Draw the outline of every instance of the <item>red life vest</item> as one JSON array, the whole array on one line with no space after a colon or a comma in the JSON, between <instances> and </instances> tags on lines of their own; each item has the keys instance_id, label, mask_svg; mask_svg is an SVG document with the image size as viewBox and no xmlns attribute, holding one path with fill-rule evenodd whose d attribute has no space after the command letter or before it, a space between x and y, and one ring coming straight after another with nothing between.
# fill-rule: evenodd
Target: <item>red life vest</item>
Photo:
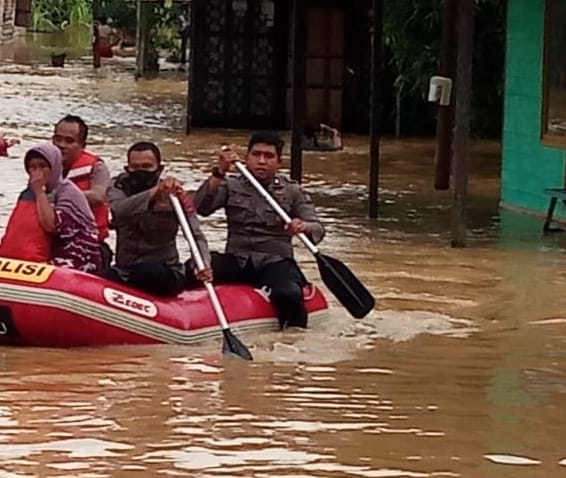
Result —
<instances>
[{"instance_id":1,"label":"red life vest","mask_svg":"<svg viewBox=\"0 0 566 478\"><path fill-rule=\"evenodd\" d=\"M0 244L0 256L14 259L25 260L36 262L48 262L51 256L51 235L42 228L39 222L35 196L32 190L28 188L21 193L7 224L4 235Z\"/></svg>"},{"instance_id":2,"label":"red life vest","mask_svg":"<svg viewBox=\"0 0 566 478\"><path fill-rule=\"evenodd\" d=\"M8 144L7 140L1 137L0 138L0 156L5 157L9 156L8 155Z\"/></svg>"},{"instance_id":3,"label":"red life vest","mask_svg":"<svg viewBox=\"0 0 566 478\"><path fill-rule=\"evenodd\" d=\"M66 178L74 182L82 191L89 190L91 187L92 171L95 163L100 158L85 150L83 150L80 156L75 160L67 174ZM109 207L107 202L95 206L91 206L96 222L99 234L98 238L101 242L109 236Z\"/></svg>"}]
</instances>

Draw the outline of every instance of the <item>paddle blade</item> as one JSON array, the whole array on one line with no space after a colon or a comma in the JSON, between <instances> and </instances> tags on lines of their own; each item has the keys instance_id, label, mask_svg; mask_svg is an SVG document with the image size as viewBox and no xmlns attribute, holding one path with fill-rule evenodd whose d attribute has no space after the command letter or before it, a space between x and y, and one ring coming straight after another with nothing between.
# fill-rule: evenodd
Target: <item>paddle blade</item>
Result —
<instances>
[{"instance_id":1,"label":"paddle blade","mask_svg":"<svg viewBox=\"0 0 566 478\"><path fill-rule=\"evenodd\" d=\"M237 356L245 360L254 360L250 352L244 344L232 333L230 329L223 329L224 338L223 345L223 354L232 354Z\"/></svg>"},{"instance_id":2,"label":"paddle blade","mask_svg":"<svg viewBox=\"0 0 566 478\"><path fill-rule=\"evenodd\" d=\"M375 300L367 289L345 264L334 258L318 253L316 257L321 277L324 283L333 294L354 318L363 318L375 307Z\"/></svg>"}]
</instances>

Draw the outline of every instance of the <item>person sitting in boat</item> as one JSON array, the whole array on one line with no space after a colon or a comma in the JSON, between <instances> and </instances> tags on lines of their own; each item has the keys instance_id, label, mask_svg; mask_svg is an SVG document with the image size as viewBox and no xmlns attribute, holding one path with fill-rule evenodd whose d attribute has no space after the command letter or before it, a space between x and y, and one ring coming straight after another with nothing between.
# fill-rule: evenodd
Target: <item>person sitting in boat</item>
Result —
<instances>
[{"instance_id":1,"label":"person sitting in boat","mask_svg":"<svg viewBox=\"0 0 566 478\"><path fill-rule=\"evenodd\" d=\"M178 221L170 202L169 195L174 194L178 196L185 207L187 218L206 264L210 264L210 256L206 239L201 230L193 207L179 180L171 176L159 180L163 169L160 150L155 144L148 142L137 142L128 149L126 171L113 179L113 183L109 191L109 197L112 216L117 235L116 266L105 271L102 275L112 280L124 283L149 293L161 296L175 296L186 287L184 266L180 262L176 242L178 227ZM212 270L208 265L204 271L193 273L201 281L212 279Z\"/></svg>"},{"instance_id":2,"label":"person sitting in boat","mask_svg":"<svg viewBox=\"0 0 566 478\"><path fill-rule=\"evenodd\" d=\"M239 161L241 157L231 148L223 148L217 164L212 170L211 176L199 187L193 199L199 215L207 216L221 208L225 209L228 227L228 239L225 254L212 253L212 262L215 283L247 283L269 291L271 300L276 310L281 328L288 326L307 327L307 314L301 289L308 283L293 257L292 236L304 232L316 243L322 241L324 229L316 214L310 197L299 184L278 173L282 160L283 141L276 134L264 132L253 134L249 141L245 164L254 177L269 191L293 218L287 226L254 188L252 184L242 176L227 175L235 161ZM188 283L194 280L189 275Z\"/></svg>"},{"instance_id":3,"label":"person sitting in boat","mask_svg":"<svg viewBox=\"0 0 566 478\"><path fill-rule=\"evenodd\" d=\"M63 160L60 150L52 144L40 144L27 151L24 160L25 168L29 176L28 186L20 195L15 208L10 217L0 247L0 256L39 262L49 262L55 265L90 272L97 272L101 264L101 255L97 240L97 230L94 216L85 197L75 184L62 177Z\"/></svg>"},{"instance_id":4,"label":"person sitting in boat","mask_svg":"<svg viewBox=\"0 0 566 478\"><path fill-rule=\"evenodd\" d=\"M328 152L340 150L343 148L342 138L340 132L335 128L334 128L322 123L317 127L310 125L306 125L302 141L302 149L306 151L328 151Z\"/></svg>"},{"instance_id":5,"label":"person sitting in boat","mask_svg":"<svg viewBox=\"0 0 566 478\"><path fill-rule=\"evenodd\" d=\"M85 149L88 136L88 126L79 116L71 115L65 115L55 126L52 141L61 151L63 158L63 175L77 185L82 191L91 207L97 223L99 243L103 260L103 268L109 267L112 260L113 252L105 241L109 235L109 209L107 195L107 191L110 186L110 173L107 166L101 158Z\"/></svg>"}]
</instances>

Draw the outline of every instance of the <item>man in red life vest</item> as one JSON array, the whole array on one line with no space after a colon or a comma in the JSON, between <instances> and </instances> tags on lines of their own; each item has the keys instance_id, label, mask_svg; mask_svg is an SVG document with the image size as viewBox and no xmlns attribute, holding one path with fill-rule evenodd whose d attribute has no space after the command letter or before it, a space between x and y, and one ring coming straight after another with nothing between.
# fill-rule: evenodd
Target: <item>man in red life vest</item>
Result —
<instances>
[{"instance_id":1,"label":"man in red life vest","mask_svg":"<svg viewBox=\"0 0 566 478\"><path fill-rule=\"evenodd\" d=\"M85 149L88 135L88 128L84 121L78 116L66 115L55 126L52 142L61 150L63 158L63 176L73 181L84 193L91 207L95 217L98 230L103 259L102 268L108 267L112 259L112 251L105 241L109 234L109 209L107 191L110 185L110 173L105 163L97 156Z\"/></svg>"}]
</instances>

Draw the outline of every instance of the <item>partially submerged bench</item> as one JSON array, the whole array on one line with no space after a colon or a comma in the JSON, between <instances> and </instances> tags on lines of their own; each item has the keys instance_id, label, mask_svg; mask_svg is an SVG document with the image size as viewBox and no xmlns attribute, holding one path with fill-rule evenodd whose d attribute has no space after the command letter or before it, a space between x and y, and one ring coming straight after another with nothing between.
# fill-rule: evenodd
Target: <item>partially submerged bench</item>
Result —
<instances>
[{"instance_id":1,"label":"partially submerged bench","mask_svg":"<svg viewBox=\"0 0 566 478\"><path fill-rule=\"evenodd\" d=\"M564 230L557 227L553 228L549 227L552 221L555 208L558 200L566 202L566 189L556 188L548 188L544 190L546 195L550 196L550 201L547 212L543 228L543 233L554 232L559 232Z\"/></svg>"}]
</instances>

